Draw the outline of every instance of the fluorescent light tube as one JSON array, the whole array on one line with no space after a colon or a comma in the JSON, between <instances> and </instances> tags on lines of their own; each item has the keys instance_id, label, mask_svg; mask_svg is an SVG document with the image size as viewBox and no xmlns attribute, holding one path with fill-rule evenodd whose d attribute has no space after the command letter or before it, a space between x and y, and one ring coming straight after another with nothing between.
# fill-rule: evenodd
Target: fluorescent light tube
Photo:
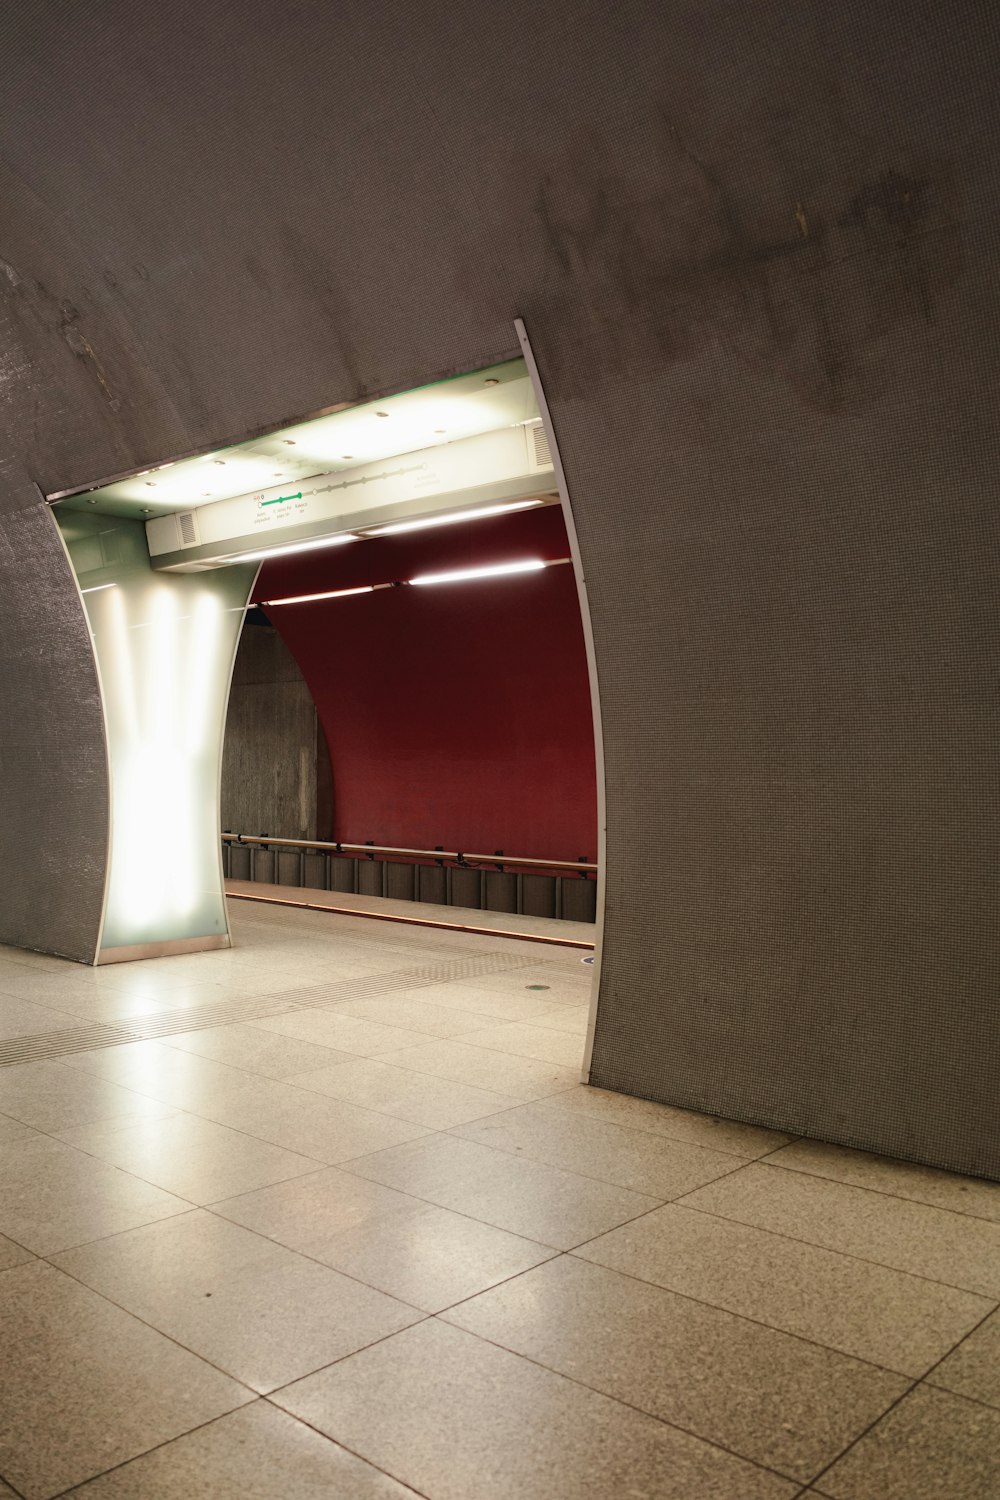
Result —
<instances>
[{"instance_id":1,"label":"fluorescent light tube","mask_svg":"<svg viewBox=\"0 0 1000 1500\"><path fill-rule=\"evenodd\" d=\"M409 580L410 584L420 586L481 579L543 570L547 566L546 562L538 559L527 560L459 571L425 574Z\"/></svg>"},{"instance_id":2,"label":"fluorescent light tube","mask_svg":"<svg viewBox=\"0 0 1000 1500\"><path fill-rule=\"evenodd\" d=\"M274 600L262 601L263 607L272 607L278 605L298 604L368 593L374 591L375 585L362 586L301 596L288 597Z\"/></svg>"},{"instance_id":3,"label":"fluorescent light tube","mask_svg":"<svg viewBox=\"0 0 1000 1500\"><path fill-rule=\"evenodd\" d=\"M460 511L446 512L415 520L399 522L361 529L361 536L372 538L391 535L493 516L540 506L544 502L537 498Z\"/></svg>"},{"instance_id":4,"label":"fluorescent light tube","mask_svg":"<svg viewBox=\"0 0 1000 1500\"><path fill-rule=\"evenodd\" d=\"M81 590L81 594L87 594L116 587L114 583L105 583L105 584L94 586Z\"/></svg>"},{"instance_id":5,"label":"fluorescent light tube","mask_svg":"<svg viewBox=\"0 0 1000 1500\"><path fill-rule=\"evenodd\" d=\"M263 560L341 545L359 540L353 533L344 533L316 540L282 546L278 545L257 551L228 554L216 560L223 562L232 563L246 561Z\"/></svg>"}]
</instances>

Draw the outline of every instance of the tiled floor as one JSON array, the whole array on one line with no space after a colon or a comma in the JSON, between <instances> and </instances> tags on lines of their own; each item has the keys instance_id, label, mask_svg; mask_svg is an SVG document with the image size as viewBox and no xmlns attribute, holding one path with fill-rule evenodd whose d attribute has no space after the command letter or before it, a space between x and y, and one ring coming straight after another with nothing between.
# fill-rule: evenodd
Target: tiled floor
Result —
<instances>
[{"instance_id":1,"label":"tiled floor","mask_svg":"<svg viewBox=\"0 0 1000 1500\"><path fill-rule=\"evenodd\" d=\"M1000 1188L579 1086L590 972L579 951L234 902L234 950L94 971L10 950L0 958L0 1500L79 1496L96 1500L601 1500L986 1500L1000 1491Z\"/></svg>"}]
</instances>

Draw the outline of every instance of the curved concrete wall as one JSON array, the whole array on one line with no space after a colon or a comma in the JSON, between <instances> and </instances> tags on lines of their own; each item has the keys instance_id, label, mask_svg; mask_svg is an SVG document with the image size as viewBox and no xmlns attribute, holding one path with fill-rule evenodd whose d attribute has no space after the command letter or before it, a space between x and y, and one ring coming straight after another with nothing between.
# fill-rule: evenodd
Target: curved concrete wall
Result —
<instances>
[{"instance_id":1,"label":"curved concrete wall","mask_svg":"<svg viewBox=\"0 0 1000 1500\"><path fill-rule=\"evenodd\" d=\"M538 357L569 480L593 609L608 762L608 920L595 1082L976 1171L1000 1173L993 1119L1000 939L989 894L998 857L996 400L997 14L981 0L851 3L512 3L479 12L433 0L380 4L97 3L83 8L26 0L3 21L2 307L16 328L3 405L10 484L62 489L367 393L395 389L516 353L511 320L522 315ZM45 607L80 633L68 577L53 562ZM38 633L37 592L24 593L14 624ZM82 797L70 780L60 791L65 826ZM79 710L58 699L71 740ZM661 881L633 882L655 860Z\"/></svg>"}]
</instances>

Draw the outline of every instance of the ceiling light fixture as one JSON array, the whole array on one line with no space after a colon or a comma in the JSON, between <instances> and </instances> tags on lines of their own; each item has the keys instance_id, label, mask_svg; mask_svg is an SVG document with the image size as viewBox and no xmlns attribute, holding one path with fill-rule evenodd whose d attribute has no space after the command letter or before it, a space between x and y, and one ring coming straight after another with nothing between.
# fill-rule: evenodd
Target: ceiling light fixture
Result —
<instances>
[{"instance_id":1,"label":"ceiling light fixture","mask_svg":"<svg viewBox=\"0 0 1000 1500\"><path fill-rule=\"evenodd\" d=\"M344 589L306 595L289 597L274 600L262 601L264 607L270 607L305 603L369 593L375 590L375 585L366 585Z\"/></svg>"},{"instance_id":2,"label":"ceiling light fixture","mask_svg":"<svg viewBox=\"0 0 1000 1500\"><path fill-rule=\"evenodd\" d=\"M476 580L497 576L504 576L544 570L549 564L540 559L527 559L522 561L492 565L487 567L421 575L409 580L410 584L417 586Z\"/></svg>"},{"instance_id":3,"label":"ceiling light fixture","mask_svg":"<svg viewBox=\"0 0 1000 1500\"><path fill-rule=\"evenodd\" d=\"M361 535L367 538L380 537L494 516L541 506L543 501L537 498L461 511L446 512L418 519L385 524L380 526L361 529Z\"/></svg>"},{"instance_id":4,"label":"ceiling light fixture","mask_svg":"<svg viewBox=\"0 0 1000 1500\"><path fill-rule=\"evenodd\" d=\"M87 594L108 589L115 587L115 583L105 583L105 584L94 586L81 590L81 594Z\"/></svg>"},{"instance_id":5,"label":"ceiling light fixture","mask_svg":"<svg viewBox=\"0 0 1000 1500\"><path fill-rule=\"evenodd\" d=\"M231 562L265 560L345 544L359 540L353 533L343 533L316 540L283 546L277 545L271 548L228 555L218 561Z\"/></svg>"}]
</instances>

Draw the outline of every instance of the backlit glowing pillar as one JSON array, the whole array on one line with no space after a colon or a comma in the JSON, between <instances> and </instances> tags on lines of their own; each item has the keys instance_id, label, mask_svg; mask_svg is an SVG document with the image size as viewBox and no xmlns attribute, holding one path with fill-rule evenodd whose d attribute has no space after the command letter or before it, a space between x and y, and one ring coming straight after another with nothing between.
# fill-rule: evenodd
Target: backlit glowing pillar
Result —
<instances>
[{"instance_id":1,"label":"backlit glowing pillar","mask_svg":"<svg viewBox=\"0 0 1000 1500\"><path fill-rule=\"evenodd\" d=\"M98 963L229 945L220 848L219 805L221 755L232 666L257 564L242 564L189 574L152 571L142 522L79 511L58 518L89 617L102 688L111 793L110 859Z\"/></svg>"}]
</instances>

